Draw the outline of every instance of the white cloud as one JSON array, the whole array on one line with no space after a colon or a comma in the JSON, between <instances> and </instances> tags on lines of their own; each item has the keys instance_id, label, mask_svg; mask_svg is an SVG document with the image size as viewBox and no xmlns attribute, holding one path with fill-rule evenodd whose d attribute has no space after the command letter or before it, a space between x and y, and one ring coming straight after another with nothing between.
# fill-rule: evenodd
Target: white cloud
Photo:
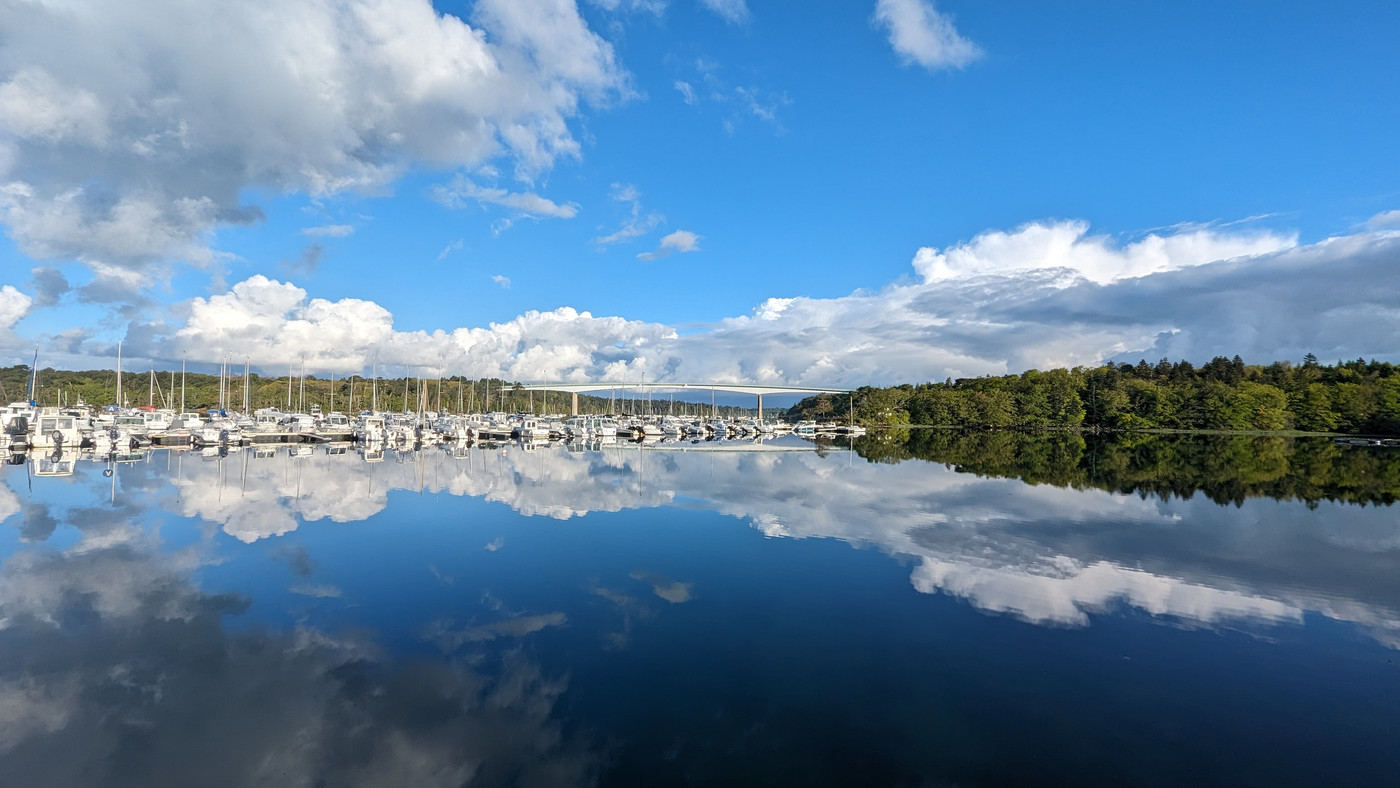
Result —
<instances>
[{"instance_id":1,"label":"white cloud","mask_svg":"<svg viewBox=\"0 0 1400 788\"><path fill-rule=\"evenodd\" d=\"M219 467L209 463L187 467L179 492L183 515L201 517L246 541L282 533L283 529L257 529L256 521L362 520L380 511L395 488L472 496L506 504L522 514L566 520L594 512L666 507L680 500L745 520L770 537L835 539L915 559L909 581L920 592L954 595L983 610L1005 613L1034 623L1061 626L1090 626L1093 614L1123 603L1175 623L1193 625L1298 623L1308 611L1374 628L1381 642L1398 642L1400 599L1375 584L1356 584L1355 572L1383 572L1383 565L1354 559L1395 549L1395 531L1360 507L1333 507L1328 530L1315 529L1314 516L1299 505L1247 500L1242 512L1199 498L1164 500L981 476L920 461L889 465L824 458L814 452L707 451L683 444L680 449L612 450L582 453L547 447L535 452L480 453L470 466L437 451L421 456L426 472L407 478L390 464L365 464L353 455L320 455L299 460L290 474L282 463L253 463L247 488L255 514L244 517L239 502L217 497ZM679 604L695 598L693 585L639 569L631 577L648 585L658 597ZM1120 538L1125 524L1157 540L1159 549L1146 557ZM1279 566L1306 564L1307 591L1277 581ZM527 635L534 617L512 614L506 627ZM1266 537L1276 547L1265 562L1249 546ZM1044 524L1076 522L1073 534ZM497 537L484 548L498 550L505 541ZM492 626L478 634L509 634ZM107 610L128 604L125 594Z\"/></svg>"},{"instance_id":2,"label":"white cloud","mask_svg":"<svg viewBox=\"0 0 1400 788\"><path fill-rule=\"evenodd\" d=\"M1165 356L1203 362L1216 355L1240 355L1251 362L1318 357L1400 359L1400 282L1393 275L1400 237L1392 233L1363 233L1298 247L1291 234L1197 228L1120 243L1089 232L1081 222L1041 222L1006 232L985 233L963 244L920 250L913 258L914 277L834 299L783 295L762 301L751 313L678 332L673 326L592 315L569 307L524 315L489 327L407 332L396 330L389 312L371 301L314 299L304 289L258 276L236 284L228 293L193 300L173 310L184 323L129 337L128 354L216 361L226 353L245 354L274 370L305 351L309 370L362 371L375 356L399 364L525 380L647 380L746 382L842 387L932 380ZM699 236L678 230L656 252L698 249Z\"/></svg>"},{"instance_id":3,"label":"white cloud","mask_svg":"<svg viewBox=\"0 0 1400 788\"><path fill-rule=\"evenodd\" d=\"M945 68L961 68L982 56L982 51L977 45L961 36L955 28L950 17L937 11L931 0L877 0L874 18L877 25L886 29L891 46L905 62L918 64L929 70Z\"/></svg>"},{"instance_id":4,"label":"white cloud","mask_svg":"<svg viewBox=\"0 0 1400 788\"><path fill-rule=\"evenodd\" d=\"M720 77L720 68L711 61L700 59L693 63L704 89L703 95L697 86L688 81L675 81L674 86L681 94L686 104L699 107L704 101L720 110L722 127L730 134L736 133L745 120L751 116L771 125L776 133L781 134L784 129L778 117L779 109L792 103L786 92L776 92L757 86L732 86Z\"/></svg>"},{"instance_id":5,"label":"white cloud","mask_svg":"<svg viewBox=\"0 0 1400 788\"><path fill-rule=\"evenodd\" d=\"M749 19L749 10L744 0L701 0L702 4L711 11L720 16L730 23L741 24Z\"/></svg>"},{"instance_id":6,"label":"white cloud","mask_svg":"<svg viewBox=\"0 0 1400 788\"><path fill-rule=\"evenodd\" d=\"M1400 210L1392 210L1378 213L1368 219L1366 225L1368 229L1379 231L1384 230L1400 230Z\"/></svg>"},{"instance_id":7,"label":"white cloud","mask_svg":"<svg viewBox=\"0 0 1400 788\"><path fill-rule=\"evenodd\" d=\"M464 244L463 239L458 239L444 247L437 257L437 261L441 261L445 259L454 252L459 251L463 248Z\"/></svg>"},{"instance_id":8,"label":"white cloud","mask_svg":"<svg viewBox=\"0 0 1400 788\"><path fill-rule=\"evenodd\" d=\"M304 228L301 231L302 234L310 237L331 237L338 238L347 237L353 234L355 230L353 225L337 224L335 225L327 225Z\"/></svg>"},{"instance_id":9,"label":"white cloud","mask_svg":"<svg viewBox=\"0 0 1400 788\"><path fill-rule=\"evenodd\" d=\"M1089 235L1087 221L1029 223L1011 232L991 231L979 235L970 242L940 250L930 247L920 248L913 261L914 269L927 281L933 281L1034 270L1063 270L1100 284L1232 258L1268 253L1295 245L1297 236L1262 232L1247 234L1226 234L1203 229L1168 235L1150 235L1121 247L1106 235Z\"/></svg>"},{"instance_id":10,"label":"white cloud","mask_svg":"<svg viewBox=\"0 0 1400 788\"><path fill-rule=\"evenodd\" d=\"M0 87L0 128L21 139L35 140L50 144L67 141L96 146L105 144L108 134L103 107L94 94L87 90L73 89L58 82L51 74L40 68L22 68Z\"/></svg>"},{"instance_id":11,"label":"white cloud","mask_svg":"<svg viewBox=\"0 0 1400 788\"><path fill-rule=\"evenodd\" d=\"M518 193L495 187L483 187L463 176L457 176L450 186L438 186L433 189L434 198L448 207L461 208L468 199L480 204L497 205L514 209L527 216L570 219L578 213L578 205L571 203L562 205L531 192Z\"/></svg>"},{"instance_id":12,"label":"white cloud","mask_svg":"<svg viewBox=\"0 0 1400 788\"><path fill-rule=\"evenodd\" d=\"M658 248L654 251L639 254L638 259L650 261L659 259L669 256L672 252L685 253L699 251L699 242L703 236L698 235L692 232L683 230L678 230L663 237Z\"/></svg>"},{"instance_id":13,"label":"white cloud","mask_svg":"<svg viewBox=\"0 0 1400 788\"><path fill-rule=\"evenodd\" d=\"M280 370L291 360L305 357L306 369L311 373L367 371L373 359L406 367L519 380L577 380L636 377L639 351L675 338L673 328L614 317L598 317L566 307L547 312L530 311L508 322L448 331L396 331L391 314L377 303L356 299L329 300L309 297L304 289L259 275L234 285L228 293L190 300L183 309L189 314L182 327L158 331L152 339L127 345L128 357L219 359L228 354L247 356L255 367ZM491 279L505 287L510 279L498 274Z\"/></svg>"},{"instance_id":14,"label":"white cloud","mask_svg":"<svg viewBox=\"0 0 1400 788\"><path fill-rule=\"evenodd\" d=\"M697 98L693 86L687 82L678 80L674 83L674 87L681 93L685 103L694 106L697 102Z\"/></svg>"},{"instance_id":15,"label":"white cloud","mask_svg":"<svg viewBox=\"0 0 1400 788\"><path fill-rule=\"evenodd\" d=\"M665 217L655 212L644 212L640 198L640 193L633 184L616 184L612 186L612 200L629 206L629 214L620 227L612 233L593 239L593 243L602 247L630 240L644 235L665 222Z\"/></svg>"},{"instance_id":16,"label":"white cloud","mask_svg":"<svg viewBox=\"0 0 1400 788\"><path fill-rule=\"evenodd\" d=\"M511 281L510 278L503 275L492 275L491 277L492 281L504 289L509 289L511 285Z\"/></svg>"},{"instance_id":17,"label":"white cloud","mask_svg":"<svg viewBox=\"0 0 1400 788\"><path fill-rule=\"evenodd\" d=\"M0 287L0 329L8 329L15 325L18 321L27 315L33 303L32 297L7 284Z\"/></svg>"},{"instance_id":18,"label":"white cloud","mask_svg":"<svg viewBox=\"0 0 1400 788\"><path fill-rule=\"evenodd\" d=\"M630 12L644 11L659 16L665 12L667 5L666 0L589 0L590 3L611 12L622 10Z\"/></svg>"},{"instance_id":19,"label":"white cloud","mask_svg":"<svg viewBox=\"0 0 1400 788\"><path fill-rule=\"evenodd\" d=\"M427 0L351 0L286 4L269 0L200 5L164 0L137 0L119 5L91 0L61 3L20 3L0 16L0 141L6 166L0 177L0 217L23 252L37 259L77 259L133 268L178 261L207 266L218 259L208 248L218 226L257 221L262 211L240 203L240 196L255 188L315 194L384 187L409 166L454 167L505 159L526 180L581 150L567 125L582 101L607 102L631 92L610 46L588 29L571 0L483 0L474 5L473 25L434 10ZM554 216L571 209L506 193L500 199L527 204L525 210Z\"/></svg>"}]
</instances>

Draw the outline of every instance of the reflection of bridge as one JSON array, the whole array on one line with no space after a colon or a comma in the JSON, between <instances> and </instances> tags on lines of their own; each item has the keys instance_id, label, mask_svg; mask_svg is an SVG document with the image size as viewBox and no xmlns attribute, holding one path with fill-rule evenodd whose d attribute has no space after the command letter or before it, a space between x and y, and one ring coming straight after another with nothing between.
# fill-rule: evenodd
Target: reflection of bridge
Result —
<instances>
[{"instance_id":1,"label":"reflection of bridge","mask_svg":"<svg viewBox=\"0 0 1400 788\"><path fill-rule=\"evenodd\" d=\"M685 391L701 391L735 393L757 395L758 418L762 419L763 399L764 394L850 394L852 390L831 388L779 386L721 383L614 383L571 383L521 385L520 390L555 391L568 392L572 395L571 414L578 415L578 393L612 391L675 393Z\"/></svg>"}]
</instances>

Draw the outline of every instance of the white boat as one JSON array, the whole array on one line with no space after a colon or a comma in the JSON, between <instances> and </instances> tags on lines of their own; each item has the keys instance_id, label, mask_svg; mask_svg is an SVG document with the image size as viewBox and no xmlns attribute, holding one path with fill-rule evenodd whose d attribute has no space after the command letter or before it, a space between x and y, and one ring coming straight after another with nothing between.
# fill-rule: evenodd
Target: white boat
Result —
<instances>
[{"instance_id":1,"label":"white boat","mask_svg":"<svg viewBox=\"0 0 1400 788\"><path fill-rule=\"evenodd\" d=\"M547 425L539 419L527 417L521 420L520 424L515 428L515 436L525 440L540 440L549 438L549 430Z\"/></svg>"},{"instance_id":2,"label":"white boat","mask_svg":"<svg viewBox=\"0 0 1400 788\"><path fill-rule=\"evenodd\" d=\"M282 423L286 431L301 434L315 433L317 427L316 418L310 414L294 413L284 415Z\"/></svg>"},{"instance_id":3,"label":"white boat","mask_svg":"<svg viewBox=\"0 0 1400 788\"><path fill-rule=\"evenodd\" d=\"M360 441L368 443L383 443L387 437L387 431L384 417L376 414L362 414L358 419L354 429L355 438Z\"/></svg>"},{"instance_id":4,"label":"white boat","mask_svg":"<svg viewBox=\"0 0 1400 788\"><path fill-rule=\"evenodd\" d=\"M77 417L61 413L55 408L44 408L36 418L34 432L29 439L29 446L40 449L61 448L77 449L82 442L82 436Z\"/></svg>"}]
</instances>

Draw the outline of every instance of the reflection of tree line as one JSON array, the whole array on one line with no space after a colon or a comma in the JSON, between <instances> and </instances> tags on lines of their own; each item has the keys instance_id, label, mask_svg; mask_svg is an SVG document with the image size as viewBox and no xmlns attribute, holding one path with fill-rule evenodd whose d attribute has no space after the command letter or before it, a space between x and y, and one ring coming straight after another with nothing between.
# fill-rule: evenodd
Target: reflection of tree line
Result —
<instances>
[{"instance_id":1,"label":"reflection of tree line","mask_svg":"<svg viewBox=\"0 0 1400 788\"><path fill-rule=\"evenodd\" d=\"M1400 434L1400 366L1361 359L1326 367L1309 355L1300 366L1278 361L1267 366L1245 365L1241 359L1218 357L1198 369L1188 361L1107 365L1101 367L1029 371L1022 374L857 390L854 402L855 419L865 424L1006 427L1062 427L1119 430L1168 429L1339 431L1347 433ZM790 411L790 418L845 418L850 407L844 397L822 396L805 399Z\"/></svg>"},{"instance_id":2,"label":"reflection of tree line","mask_svg":"<svg viewBox=\"0 0 1400 788\"><path fill-rule=\"evenodd\" d=\"M1020 479L1029 483L1106 490L1150 496L1188 498L1199 491L1213 502L1241 504L1245 499L1263 497L1312 503L1329 501L1390 506L1400 494L1400 450L1338 445L1319 437L1241 436L1171 434L1131 434L1109 435L1065 431L1037 432L891 429L856 439L856 453L872 462L893 463L915 458L949 465L959 472Z\"/></svg>"}]
</instances>

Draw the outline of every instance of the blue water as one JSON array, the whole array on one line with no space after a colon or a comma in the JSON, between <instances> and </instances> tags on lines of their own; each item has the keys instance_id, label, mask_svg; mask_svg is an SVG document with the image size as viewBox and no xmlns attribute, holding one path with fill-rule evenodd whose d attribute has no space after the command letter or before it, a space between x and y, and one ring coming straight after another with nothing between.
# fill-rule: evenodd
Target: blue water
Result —
<instances>
[{"instance_id":1,"label":"blue water","mask_svg":"<svg viewBox=\"0 0 1400 788\"><path fill-rule=\"evenodd\" d=\"M474 449L461 459L435 447L367 464L358 454L201 457L158 452L133 465L78 462L72 476L36 477L32 464L0 470L0 785L1382 785L1400 771L1400 552L1400 523L1389 508L1252 499L1224 508L1201 498L1161 500L961 474L933 462L869 463L846 452L682 450L659 446L570 451L562 447Z\"/></svg>"}]
</instances>

